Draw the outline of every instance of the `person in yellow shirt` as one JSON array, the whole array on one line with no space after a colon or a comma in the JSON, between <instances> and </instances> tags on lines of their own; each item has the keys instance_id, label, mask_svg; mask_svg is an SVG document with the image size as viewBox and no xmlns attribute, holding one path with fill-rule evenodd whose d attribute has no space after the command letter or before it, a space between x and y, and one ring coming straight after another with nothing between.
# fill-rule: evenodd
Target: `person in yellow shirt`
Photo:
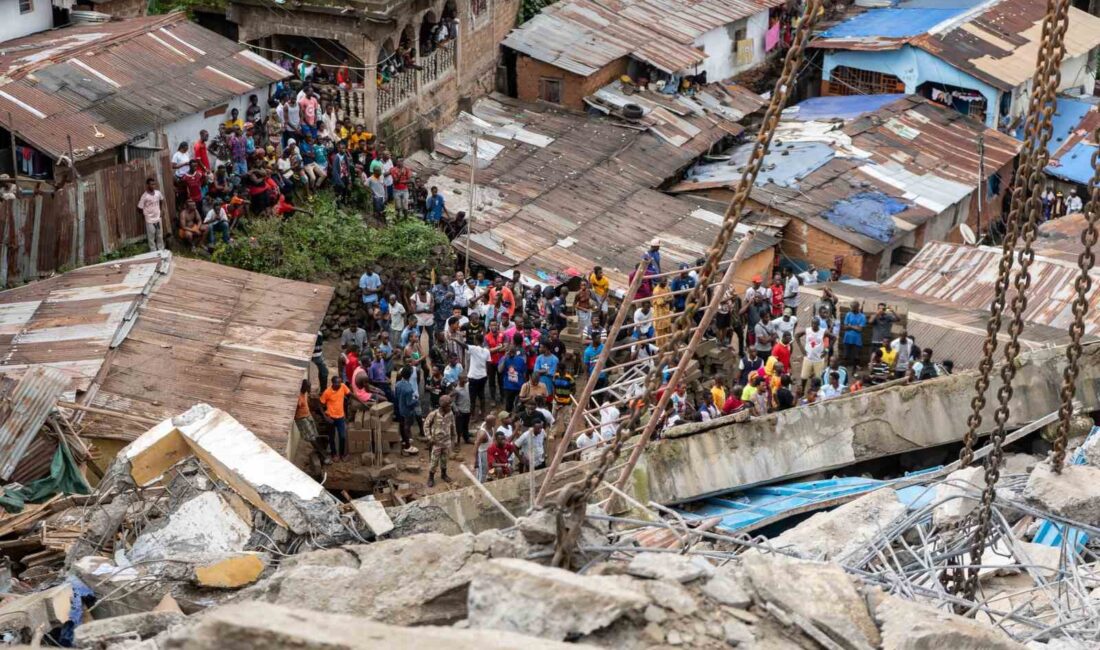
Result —
<instances>
[{"instance_id":1,"label":"person in yellow shirt","mask_svg":"<svg viewBox=\"0 0 1100 650\"><path fill-rule=\"evenodd\" d=\"M601 266L595 266L588 279L591 292L597 304L598 309L605 314L608 312L608 301L610 289L610 281L607 277L603 275L603 270Z\"/></svg>"},{"instance_id":2,"label":"person in yellow shirt","mask_svg":"<svg viewBox=\"0 0 1100 650\"><path fill-rule=\"evenodd\" d=\"M321 393L319 400L325 409L325 417L334 425L334 431L329 441L330 455L335 460L341 460L347 458L347 436L345 402L347 397L350 392L347 386L342 383L337 375L332 375L330 387Z\"/></svg>"},{"instance_id":3,"label":"person in yellow shirt","mask_svg":"<svg viewBox=\"0 0 1100 650\"><path fill-rule=\"evenodd\" d=\"M726 400L726 392L724 384L724 381L721 376L716 375L713 381L713 385L710 392L713 404L718 413L721 413L724 407Z\"/></svg>"},{"instance_id":4,"label":"person in yellow shirt","mask_svg":"<svg viewBox=\"0 0 1100 650\"><path fill-rule=\"evenodd\" d=\"M895 367L897 351L889 347L889 342L885 342L881 349L882 355L882 361L888 365L892 369Z\"/></svg>"},{"instance_id":5,"label":"person in yellow shirt","mask_svg":"<svg viewBox=\"0 0 1100 650\"><path fill-rule=\"evenodd\" d=\"M235 128L239 128L243 130L244 126L244 123L239 115L239 111L237 108L233 108L230 112L230 118L224 122L227 132L231 131Z\"/></svg>"}]
</instances>

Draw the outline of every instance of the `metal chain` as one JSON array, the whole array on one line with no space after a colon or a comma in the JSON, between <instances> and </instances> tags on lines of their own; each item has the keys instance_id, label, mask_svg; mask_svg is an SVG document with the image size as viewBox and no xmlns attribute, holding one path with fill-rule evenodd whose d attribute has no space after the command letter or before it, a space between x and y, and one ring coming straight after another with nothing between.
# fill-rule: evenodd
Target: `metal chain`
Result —
<instances>
[{"instance_id":1,"label":"metal chain","mask_svg":"<svg viewBox=\"0 0 1100 650\"><path fill-rule=\"evenodd\" d=\"M1033 86L1033 93L1037 95L1041 110L1036 129L1038 141L1028 140L1025 145L1031 150L1031 166L1018 195L1014 192L1014 202L1019 199L1027 220L1022 224L1023 246L1018 255L1018 269L1014 278L1014 294L1012 302L1012 319L1008 328L1009 341L1005 348L1005 361L1000 370L1002 384L997 394L998 406L994 414L996 428L991 437L991 452L985 462L985 483L977 516L977 522L970 550L970 562L962 592L965 598L972 599L977 589L978 573L989 532L996 484L999 478L1007 422L1010 415L1010 403L1013 393L1013 383L1017 370L1016 359L1020 349L1019 337L1023 329L1023 314L1027 307L1031 278L1030 267L1035 255L1033 247L1042 210L1040 191L1049 157L1047 147L1053 131L1051 123L1057 90L1061 79L1060 67L1065 53L1064 36L1068 26L1069 0L1048 0L1048 10L1044 19L1043 38L1040 48L1037 75L1040 83Z\"/></svg>"},{"instance_id":2,"label":"metal chain","mask_svg":"<svg viewBox=\"0 0 1100 650\"><path fill-rule=\"evenodd\" d=\"M1090 273L1095 263L1094 247L1098 239L1097 223L1100 219L1100 147L1093 154L1091 160L1094 172L1089 184L1088 201L1084 210L1087 225L1080 238L1084 248L1078 258L1079 274L1075 282L1076 296L1072 306L1074 320L1069 329L1071 341L1066 350L1067 365L1063 372L1063 384L1061 392L1062 405L1060 410L1061 422L1054 446L1052 465L1055 472L1060 473L1063 466L1073 411L1072 403L1076 392L1076 382L1079 371L1079 360L1082 353L1081 340L1085 330L1084 320L1089 308L1088 294L1092 286ZM1093 133L1094 141L1100 142L1100 125Z\"/></svg>"},{"instance_id":3,"label":"metal chain","mask_svg":"<svg viewBox=\"0 0 1100 650\"><path fill-rule=\"evenodd\" d=\"M676 354L692 354L681 347L694 326L694 316L704 301L708 288L720 262L725 254L762 165L803 57L804 51L816 22L824 12L821 0L807 0L803 15L798 22L792 44L786 55L782 72L776 83L749 161L725 214L720 232L708 250L705 263L699 272L698 282L686 298L685 310L674 324L673 331L662 345L656 360L646 378L642 395L631 401L629 417L621 425L610 445L605 447L596 466L583 480L567 485L562 491L557 501L557 524L558 532L552 566L567 568L572 565L572 558L583 522L588 501L620 454L624 442L635 434L644 412L662 381L662 372ZM649 417L661 417L660 413L649 412Z\"/></svg>"}]
</instances>

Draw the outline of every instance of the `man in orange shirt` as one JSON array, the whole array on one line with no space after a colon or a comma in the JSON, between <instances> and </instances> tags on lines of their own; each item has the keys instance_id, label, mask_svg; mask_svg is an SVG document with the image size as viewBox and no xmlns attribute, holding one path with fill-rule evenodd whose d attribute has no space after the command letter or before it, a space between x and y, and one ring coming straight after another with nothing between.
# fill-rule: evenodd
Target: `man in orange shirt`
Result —
<instances>
[{"instance_id":1,"label":"man in orange shirt","mask_svg":"<svg viewBox=\"0 0 1100 650\"><path fill-rule=\"evenodd\" d=\"M336 460L344 460L347 456L347 431L345 413L345 401L350 391L341 381L338 376L332 376L331 385L321 394L319 399L325 409L325 416L334 426L334 431L329 444L331 457Z\"/></svg>"}]
</instances>

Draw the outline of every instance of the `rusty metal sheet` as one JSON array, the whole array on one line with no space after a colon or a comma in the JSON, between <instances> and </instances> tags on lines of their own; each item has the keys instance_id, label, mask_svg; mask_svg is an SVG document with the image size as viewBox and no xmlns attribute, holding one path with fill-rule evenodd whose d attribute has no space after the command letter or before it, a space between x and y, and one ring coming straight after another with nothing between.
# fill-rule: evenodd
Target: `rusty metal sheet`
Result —
<instances>
[{"instance_id":1,"label":"rusty metal sheet","mask_svg":"<svg viewBox=\"0 0 1100 650\"><path fill-rule=\"evenodd\" d=\"M9 393L0 397L0 479L7 480L21 461L25 453L68 384L68 379L64 374L52 368L39 367L28 370L18 382L13 385Z\"/></svg>"},{"instance_id":2,"label":"rusty metal sheet","mask_svg":"<svg viewBox=\"0 0 1100 650\"><path fill-rule=\"evenodd\" d=\"M158 125L181 119L286 77L286 72L243 55L245 47L186 20L184 13L154 16L45 32L6 43L0 57L0 107L0 122L7 128L9 111L17 134L36 148L53 157L68 153L67 136L72 138L75 159L80 160L118 146L155 129Z\"/></svg>"},{"instance_id":3,"label":"rusty metal sheet","mask_svg":"<svg viewBox=\"0 0 1100 650\"><path fill-rule=\"evenodd\" d=\"M551 5L508 35L502 44L528 56L582 76L587 76L618 59L629 55L669 73L679 72L701 62L706 56L692 45L695 39L711 30L783 4L782 0L691 0L676 2L665 0L565 0Z\"/></svg>"}]
</instances>

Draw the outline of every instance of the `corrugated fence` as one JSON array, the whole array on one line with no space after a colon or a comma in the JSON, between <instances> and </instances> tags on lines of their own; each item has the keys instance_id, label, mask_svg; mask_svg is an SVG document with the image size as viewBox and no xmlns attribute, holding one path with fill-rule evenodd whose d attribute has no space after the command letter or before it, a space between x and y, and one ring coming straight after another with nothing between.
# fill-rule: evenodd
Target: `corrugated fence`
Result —
<instances>
[{"instance_id":1,"label":"corrugated fence","mask_svg":"<svg viewBox=\"0 0 1100 650\"><path fill-rule=\"evenodd\" d=\"M156 177L167 202L170 216L175 216L175 199L171 179L170 161L165 151L156 156L105 168L83 176L56 192L0 203L0 218L3 224L3 246L0 250L0 286L4 287L41 278L57 271L97 262L102 254L113 251L127 243L144 238L144 223L136 208L147 178Z\"/></svg>"}]
</instances>

